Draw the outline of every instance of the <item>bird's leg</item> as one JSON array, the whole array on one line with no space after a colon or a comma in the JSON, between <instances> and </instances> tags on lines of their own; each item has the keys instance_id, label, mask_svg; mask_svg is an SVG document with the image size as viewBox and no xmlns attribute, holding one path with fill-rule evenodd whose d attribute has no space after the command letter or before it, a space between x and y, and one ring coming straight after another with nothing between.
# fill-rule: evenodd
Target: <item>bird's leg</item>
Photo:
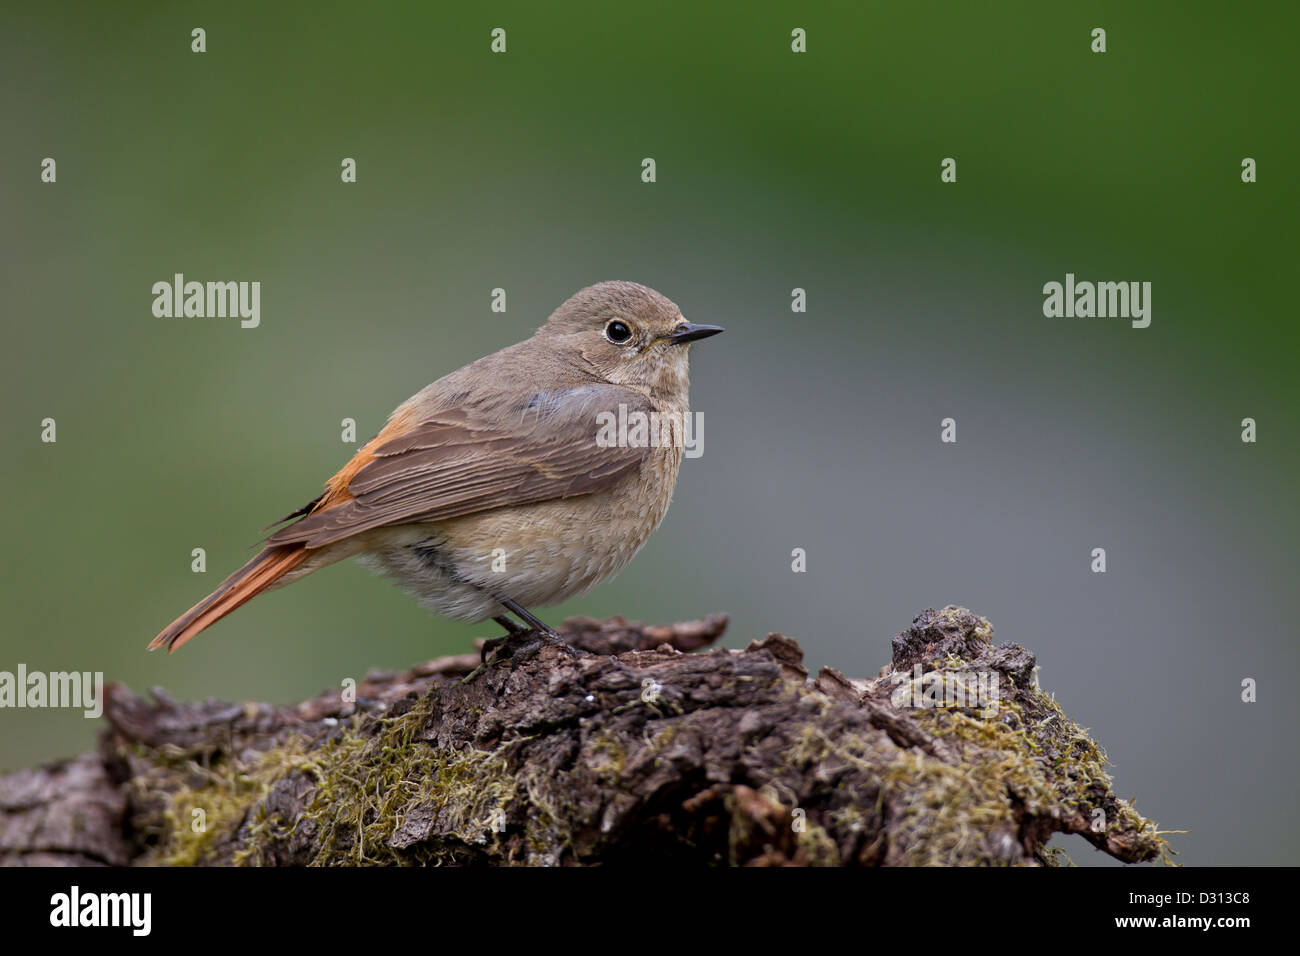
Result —
<instances>
[{"instance_id":1,"label":"bird's leg","mask_svg":"<svg viewBox=\"0 0 1300 956\"><path fill-rule=\"evenodd\" d=\"M528 629L521 627L518 623L503 615L492 618L492 620L502 626L507 632L507 636L513 636L524 632Z\"/></svg>"},{"instance_id":2,"label":"bird's leg","mask_svg":"<svg viewBox=\"0 0 1300 956\"><path fill-rule=\"evenodd\" d=\"M531 626L525 628L503 615L492 618L507 631L505 635L485 641L481 651L481 665L460 681L463 685L474 681L506 650L513 666L528 660L535 656L545 644L555 646L570 656L577 656L578 652L558 634L516 602L507 599L495 598L502 605ZM519 646L511 648L518 641Z\"/></svg>"},{"instance_id":3,"label":"bird's leg","mask_svg":"<svg viewBox=\"0 0 1300 956\"><path fill-rule=\"evenodd\" d=\"M572 649L571 647L560 635L526 609L517 603L509 599L496 598L502 605L530 626L531 630L545 643Z\"/></svg>"},{"instance_id":4,"label":"bird's leg","mask_svg":"<svg viewBox=\"0 0 1300 956\"><path fill-rule=\"evenodd\" d=\"M545 645L557 647L569 656L577 656L577 651L556 632L521 605L507 598L492 595L499 603L517 617L530 626L526 629L519 628L503 616L493 619L506 627L510 633L496 646L503 648L526 636L534 638L513 651L513 656L517 663L531 658Z\"/></svg>"},{"instance_id":5,"label":"bird's leg","mask_svg":"<svg viewBox=\"0 0 1300 956\"><path fill-rule=\"evenodd\" d=\"M528 633L528 630L506 616L493 617L493 621L502 626L507 631L505 635L485 641L481 650L481 662L486 663L490 655L512 638Z\"/></svg>"}]
</instances>

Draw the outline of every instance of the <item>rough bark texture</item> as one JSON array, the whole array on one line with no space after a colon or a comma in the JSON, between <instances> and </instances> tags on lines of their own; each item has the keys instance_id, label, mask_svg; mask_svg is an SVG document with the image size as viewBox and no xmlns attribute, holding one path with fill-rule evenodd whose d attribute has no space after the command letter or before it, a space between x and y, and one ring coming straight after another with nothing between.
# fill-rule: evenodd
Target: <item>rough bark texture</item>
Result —
<instances>
[{"instance_id":1,"label":"rough bark texture","mask_svg":"<svg viewBox=\"0 0 1300 956\"><path fill-rule=\"evenodd\" d=\"M572 658L549 646L529 660L489 668L468 685L458 681L479 663L477 654L437 659L405 673L372 673L356 689L355 702L336 691L284 708L247 703L178 704L156 689L150 702L112 687L99 752L0 777L0 864L580 864L660 861L684 864L849 865L963 864L1028 865L1058 862L1045 845L1055 832L1076 833L1119 860L1134 862L1165 856L1166 844L1153 825L1114 795L1099 747L1034 682L1034 655L1018 645L993 646L988 622L959 607L924 612L893 641L893 662L872 680L852 680L829 668L810 681L796 642L776 633L741 650L707 649L725 630L725 617L661 627L573 618L560 629L584 653Z\"/></svg>"}]
</instances>

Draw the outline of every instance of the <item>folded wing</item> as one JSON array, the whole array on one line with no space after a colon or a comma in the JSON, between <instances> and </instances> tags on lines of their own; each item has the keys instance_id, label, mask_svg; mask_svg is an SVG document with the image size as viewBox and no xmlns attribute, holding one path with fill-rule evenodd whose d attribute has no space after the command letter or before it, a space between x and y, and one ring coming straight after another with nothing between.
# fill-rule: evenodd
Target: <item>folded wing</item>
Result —
<instances>
[{"instance_id":1,"label":"folded wing","mask_svg":"<svg viewBox=\"0 0 1300 956\"><path fill-rule=\"evenodd\" d=\"M359 467L344 468L347 483L335 484L310 513L272 535L266 543L273 546L297 544L313 550L375 527L453 518L504 506L521 505L585 494L609 487L639 469L647 449L603 446L597 442L600 411L615 413L620 403L632 410L649 410L643 396L611 385L599 389L589 387L535 398L535 404L506 425L485 422L466 409L456 408L435 413L397 435L381 435L358 455L366 457Z\"/></svg>"}]
</instances>

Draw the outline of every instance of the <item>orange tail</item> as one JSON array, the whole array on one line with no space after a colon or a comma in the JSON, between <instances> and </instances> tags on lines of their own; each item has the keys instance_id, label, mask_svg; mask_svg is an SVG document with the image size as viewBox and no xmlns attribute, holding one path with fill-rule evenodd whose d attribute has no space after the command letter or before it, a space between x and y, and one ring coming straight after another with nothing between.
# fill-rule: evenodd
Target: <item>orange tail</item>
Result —
<instances>
[{"instance_id":1,"label":"orange tail","mask_svg":"<svg viewBox=\"0 0 1300 956\"><path fill-rule=\"evenodd\" d=\"M152 650L165 645L170 653L214 623L270 587L285 574L297 567L305 560L309 552L299 545L266 548L221 583L215 591L180 617L153 639L148 648Z\"/></svg>"}]
</instances>

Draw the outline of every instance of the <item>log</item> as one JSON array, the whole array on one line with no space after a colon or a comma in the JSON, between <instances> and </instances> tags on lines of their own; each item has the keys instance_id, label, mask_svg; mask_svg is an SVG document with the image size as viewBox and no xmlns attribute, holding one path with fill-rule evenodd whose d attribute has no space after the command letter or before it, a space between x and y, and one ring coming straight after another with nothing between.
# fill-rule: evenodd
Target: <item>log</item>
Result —
<instances>
[{"instance_id":1,"label":"log","mask_svg":"<svg viewBox=\"0 0 1300 956\"><path fill-rule=\"evenodd\" d=\"M159 688L147 700L111 684L97 752L0 777L0 865L578 865L658 862L681 865L1053 865L1069 861L1046 845L1055 833L1074 833L1124 863L1168 858L1168 845L1156 826L1115 795L1101 748L1035 683L1035 656L1017 644L993 645L989 621L953 606L926 611L892 641L892 662L870 679L852 679L829 667L810 680L796 641L776 633L736 651L712 646L727 628L724 615L662 627L577 617L559 629L580 654L545 646L531 657L501 657L467 684L462 679L480 664L479 653L440 658L403 672L372 672L352 692L332 691L289 707L227 702L177 703Z\"/></svg>"}]
</instances>

